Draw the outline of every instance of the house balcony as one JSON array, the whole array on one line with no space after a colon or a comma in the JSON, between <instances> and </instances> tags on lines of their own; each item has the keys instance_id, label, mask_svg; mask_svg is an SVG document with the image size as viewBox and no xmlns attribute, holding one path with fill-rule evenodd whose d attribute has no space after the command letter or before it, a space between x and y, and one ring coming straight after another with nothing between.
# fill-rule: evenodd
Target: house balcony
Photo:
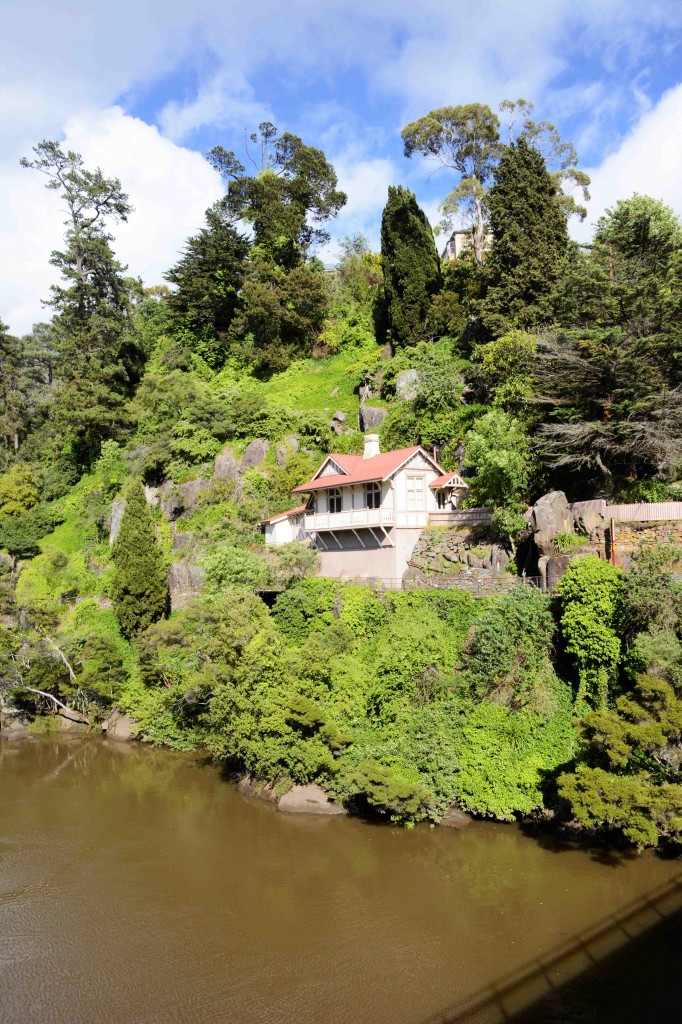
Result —
<instances>
[{"instance_id":1,"label":"house balcony","mask_svg":"<svg viewBox=\"0 0 682 1024\"><path fill-rule=\"evenodd\" d=\"M317 513L305 515L305 530L307 534L328 531L333 531L380 528L389 529L395 525L395 517L392 509L379 508L377 509L360 509L348 510L336 513Z\"/></svg>"}]
</instances>

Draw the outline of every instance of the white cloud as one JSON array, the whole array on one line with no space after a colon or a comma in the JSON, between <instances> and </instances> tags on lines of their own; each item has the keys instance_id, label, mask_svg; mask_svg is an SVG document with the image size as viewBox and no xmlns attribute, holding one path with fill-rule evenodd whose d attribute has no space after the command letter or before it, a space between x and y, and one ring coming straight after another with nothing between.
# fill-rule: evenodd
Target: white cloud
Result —
<instances>
[{"instance_id":1,"label":"white cloud","mask_svg":"<svg viewBox=\"0 0 682 1024\"><path fill-rule=\"evenodd\" d=\"M222 128L228 127L239 130L251 129L255 125L263 121L274 121L274 116L268 107L254 99L253 90L242 75L221 71L206 83L201 86L195 99L184 104L174 100L168 102L161 111L158 118L160 126L165 135L177 142L183 140L195 130L207 126Z\"/></svg>"},{"instance_id":2,"label":"white cloud","mask_svg":"<svg viewBox=\"0 0 682 1024\"><path fill-rule=\"evenodd\" d=\"M128 222L113 226L115 252L121 261L128 264L130 274L141 276L146 284L162 283L162 273L173 264L185 239L202 225L205 209L223 193L219 177L198 153L179 147L161 135L157 129L125 114L118 106L106 110L85 112L67 121L63 146L81 153L87 167L100 166L106 176L119 177L135 209ZM50 313L42 308L40 300L48 297L50 284L56 281L56 270L49 265L50 251L59 247L64 233L58 193L44 189L44 179L36 172L8 165L0 168L7 200L0 209L0 250L9 255L0 284L0 314L14 333L24 333L37 321L47 319Z\"/></svg>"},{"instance_id":3,"label":"white cloud","mask_svg":"<svg viewBox=\"0 0 682 1024\"><path fill-rule=\"evenodd\" d=\"M594 225L605 209L614 205L619 199L626 198L637 192L664 200L682 219L682 92L682 84L668 91L654 108L643 115L631 132L620 145L599 167L587 170L592 179L591 194L587 217L583 224L572 224L572 233L578 241L587 241L592 236Z\"/></svg>"},{"instance_id":4,"label":"white cloud","mask_svg":"<svg viewBox=\"0 0 682 1024\"><path fill-rule=\"evenodd\" d=\"M339 215L328 227L333 238L317 255L326 263L335 263L339 252L338 239L356 234L365 234L374 248L378 248L381 213L387 198L388 186L397 180L397 170L392 160L380 158L365 158L347 151L331 158L338 176L339 188L347 194L347 203Z\"/></svg>"}]
</instances>

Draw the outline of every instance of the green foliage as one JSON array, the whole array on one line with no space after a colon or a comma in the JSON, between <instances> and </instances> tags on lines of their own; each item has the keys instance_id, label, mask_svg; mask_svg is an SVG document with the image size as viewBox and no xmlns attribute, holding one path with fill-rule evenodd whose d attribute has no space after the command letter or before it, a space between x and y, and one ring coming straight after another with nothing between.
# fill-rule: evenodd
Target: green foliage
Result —
<instances>
[{"instance_id":1,"label":"green foliage","mask_svg":"<svg viewBox=\"0 0 682 1024\"><path fill-rule=\"evenodd\" d=\"M468 499L471 504L492 505L495 510L494 526L498 536L513 538L525 528L525 523L520 514L524 503L523 498L530 482L529 445L528 438L523 424L501 410L492 410L483 416L467 434L465 439L466 465L475 470L475 475L471 481Z\"/></svg>"},{"instance_id":2,"label":"green foliage","mask_svg":"<svg viewBox=\"0 0 682 1024\"><path fill-rule=\"evenodd\" d=\"M578 534L571 533L562 531L557 534L556 541L556 549L559 554L569 553L576 548L581 546L585 541L585 537Z\"/></svg>"},{"instance_id":3,"label":"green foliage","mask_svg":"<svg viewBox=\"0 0 682 1024\"><path fill-rule=\"evenodd\" d=\"M300 264L311 245L325 242L329 237L323 226L326 221L334 217L345 204L347 196L337 188L337 176L322 151L304 144L300 138L287 132L279 136L275 125L264 121L249 139L260 155L260 166L255 176L250 176L232 151L226 151L221 147L214 147L208 155L209 162L223 177L227 184L227 194L215 207L224 214L227 222L243 221L252 225L255 249L268 262L289 270Z\"/></svg>"},{"instance_id":4,"label":"green foliage","mask_svg":"<svg viewBox=\"0 0 682 1024\"><path fill-rule=\"evenodd\" d=\"M620 830L628 840L638 846L655 846L661 838L679 838L682 833L682 776L680 772L680 752L682 748L682 700L670 684L652 674L638 677L634 694L617 698L615 708L589 713L581 723L581 733L586 747L585 762L578 764L575 771L561 775L559 792L569 802L575 818L583 827L593 829Z\"/></svg>"},{"instance_id":5,"label":"green foliage","mask_svg":"<svg viewBox=\"0 0 682 1024\"><path fill-rule=\"evenodd\" d=\"M530 416L528 402L534 394L532 375L532 359L537 347L534 337L520 330L513 330L480 346L474 352L474 359L477 365L473 377L483 385L493 404L511 415L524 418Z\"/></svg>"},{"instance_id":6,"label":"green foliage","mask_svg":"<svg viewBox=\"0 0 682 1024\"><path fill-rule=\"evenodd\" d=\"M301 644L314 632L323 630L334 621L334 611L339 584L335 581L324 578L306 578L277 597L273 610L273 619L282 633L290 642Z\"/></svg>"},{"instance_id":7,"label":"green foliage","mask_svg":"<svg viewBox=\"0 0 682 1024\"><path fill-rule=\"evenodd\" d=\"M547 703L547 688L554 678L550 657L554 626L548 599L536 588L519 584L492 602L475 621L467 645L467 655L461 681L475 699L487 699L517 709L524 707L541 708Z\"/></svg>"},{"instance_id":8,"label":"green foliage","mask_svg":"<svg viewBox=\"0 0 682 1024\"><path fill-rule=\"evenodd\" d=\"M398 347L407 347L427 339L426 321L432 297L442 288L440 265L428 219L417 204L414 194L401 186L389 186L387 203L382 214L381 243L381 255L384 278L387 324L392 344Z\"/></svg>"},{"instance_id":9,"label":"green foliage","mask_svg":"<svg viewBox=\"0 0 682 1024\"><path fill-rule=\"evenodd\" d=\"M521 139L504 149L495 173L495 182L487 197L493 244L486 266L489 288L483 304L483 315L486 326L494 333L506 333L511 327L531 328L552 322L552 296L567 259L568 239L565 215L559 198L557 185L548 172L543 157L533 146Z\"/></svg>"},{"instance_id":10,"label":"green foliage","mask_svg":"<svg viewBox=\"0 0 682 1024\"><path fill-rule=\"evenodd\" d=\"M576 715L581 716L590 706L600 708L606 707L609 686L614 680L621 652L620 631L623 583L621 571L593 555L578 558L569 565L557 588L561 601L560 625L566 651L573 659L578 672L578 688L575 700Z\"/></svg>"},{"instance_id":11,"label":"green foliage","mask_svg":"<svg viewBox=\"0 0 682 1024\"><path fill-rule=\"evenodd\" d=\"M164 277L178 288L168 296L168 303L179 326L183 329L192 349L204 358L211 367L218 368L223 365L227 351L227 335L240 303L240 293L244 277L244 263L250 248L248 240L237 232L216 208L207 210L207 226L196 235L187 240L182 258Z\"/></svg>"},{"instance_id":12,"label":"green foliage","mask_svg":"<svg viewBox=\"0 0 682 1024\"><path fill-rule=\"evenodd\" d=\"M15 515L0 518L0 547L5 549L16 558L32 558L40 552L40 540L53 529L54 525L53 513L43 506L34 506L30 511Z\"/></svg>"},{"instance_id":13,"label":"green foliage","mask_svg":"<svg viewBox=\"0 0 682 1024\"><path fill-rule=\"evenodd\" d=\"M111 595L115 612L120 624L123 635L130 639L166 614L168 602L167 571L162 551L156 537L153 520L140 482L133 480L125 490L126 504L119 532L112 549L112 555L115 569L111 587Z\"/></svg>"},{"instance_id":14,"label":"green foliage","mask_svg":"<svg viewBox=\"0 0 682 1024\"><path fill-rule=\"evenodd\" d=\"M462 728L459 750L458 799L464 808L473 812L505 820L512 820L517 814L528 815L542 807L545 789L553 772L569 760L573 744L570 691L566 685L555 683L551 691L552 703L544 714L526 709L517 712L501 704L482 702L474 708Z\"/></svg>"},{"instance_id":15,"label":"green foliage","mask_svg":"<svg viewBox=\"0 0 682 1024\"><path fill-rule=\"evenodd\" d=\"M0 517L9 516L16 516L26 512L36 505L39 499L39 492L30 469L26 466L15 464L9 468L7 472L0 476Z\"/></svg>"},{"instance_id":16,"label":"green foliage","mask_svg":"<svg viewBox=\"0 0 682 1024\"><path fill-rule=\"evenodd\" d=\"M311 355L325 319L328 301L323 275L311 269L308 264L302 263L286 271L276 263L254 258L249 263L241 292L242 304L232 323L231 332L233 353L257 374L266 375L285 369L294 359Z\"/></svg>"},{"instance_id":17,"label":"green foliage","mask_svg":"<svg viewBox=\"0 0 682 1024\"><path fill-rule=\"evenodd\" d=\"M34 148L35 160L22 159L22 165L46 175L48 189L58 191L68 211L64 250L52 252L51 263L59 269L63 284L52 286L49 304L57 311L53 323L59 384L58 397L53 406L56 427L63 432L71 462L81 471L90 467L98 457L102 441L121 434L126 421L124 400L139 377L144 355L135 337L127 331L133 298L141 294L141 285L123 277L125 268L116 261L110 245L112 237L106 230L106 220L125 221L132 209L118 179L106 179L100 170L87 171L79 154L63 151L57 142L43 141Z\"/></svg>"}]
</instances>

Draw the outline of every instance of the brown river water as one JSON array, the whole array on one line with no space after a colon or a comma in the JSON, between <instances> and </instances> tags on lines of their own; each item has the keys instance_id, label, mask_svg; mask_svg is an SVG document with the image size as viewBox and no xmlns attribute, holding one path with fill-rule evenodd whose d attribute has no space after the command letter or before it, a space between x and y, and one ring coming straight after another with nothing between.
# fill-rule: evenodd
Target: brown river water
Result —
<instances>
[{"instance_id":1,"label":"brown river water","mask_svg":"<svg viewBox=\"0 0 682 1024\"><path fill-rule=\"evenodd\" d=\"M460 832L423 826L407 830L350 819L281 814L265 803L244 797L211 766L189 756L134 745L76 738L0 739L0 1023L7 1024L416 1024L433 1019L493 1022L512 1019L508 1007L530 998L509 984L509 973L519 969L532 995L539 977L546 979L581 965L647 927L661 899L679 902L675 881L682 873L681 861L560 847L512 826L478 822Z\"/></svg>"}]
</instances>

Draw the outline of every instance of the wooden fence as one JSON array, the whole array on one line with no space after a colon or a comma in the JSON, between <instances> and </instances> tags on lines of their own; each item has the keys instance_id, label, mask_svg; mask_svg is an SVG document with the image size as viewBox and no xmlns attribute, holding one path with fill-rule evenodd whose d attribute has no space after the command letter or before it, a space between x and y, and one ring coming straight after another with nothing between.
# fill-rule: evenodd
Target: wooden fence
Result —
<instances>
[{"instance_id":1,"label":"wooden fence","mask_svg":"<svg viewBox=\"0 0 682 1024\"><path fill-rule=\"evenodd\" d=\"M645 503L610 505L605 505L604 516L607 521L612 519L616 522L642 522L675 521L682 520L682 502Z\"/></svg>"}]
</instances>

